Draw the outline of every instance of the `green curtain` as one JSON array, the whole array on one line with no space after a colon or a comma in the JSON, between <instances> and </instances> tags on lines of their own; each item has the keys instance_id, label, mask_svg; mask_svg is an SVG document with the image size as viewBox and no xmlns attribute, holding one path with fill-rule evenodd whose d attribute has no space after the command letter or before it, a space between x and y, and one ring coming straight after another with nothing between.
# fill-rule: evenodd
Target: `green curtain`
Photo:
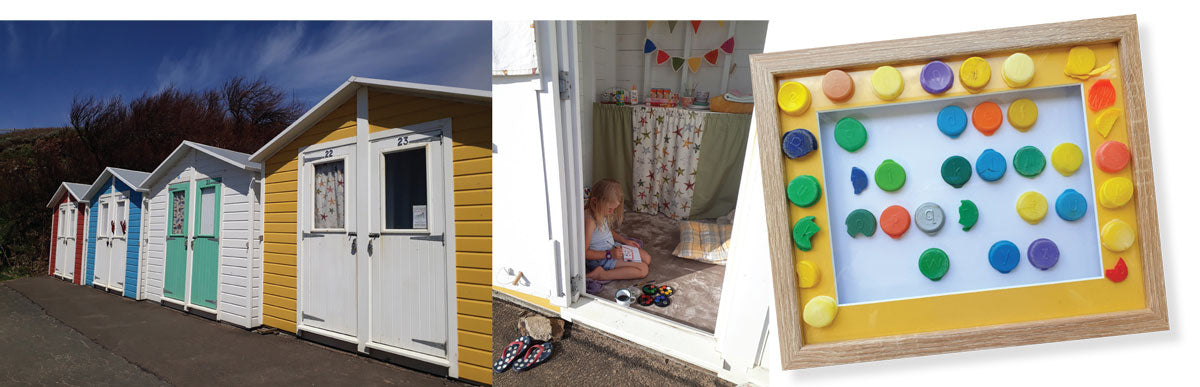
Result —
<instances>
[{"instance_id":1,"label":"green curtain","mask_svg":"<svg viewBox=\"0 0 1200 387\"><path fill-rule=\"evenodd\" d=\"M628 208L631 200L632 168L632 108L608 104L594 103L593 112L592 143L593 153L593 181L584 183L589 186L603 178L612 178L621 183L625 191L624 196Z\"/></svg>"},{"instance_id":2,"label":"green curtain","mask_svg":"<svg viewBox=\"0 0 1200 387\"><path fill-rule=\"evenodd\" d=\"M710 219L726 215L735 207L750 128L750 114L733 114L711 113L705 116L704 130L701 146L699 164L697 168L693 197L693 206L689 219Z\"/></svg>"}]
</instances>

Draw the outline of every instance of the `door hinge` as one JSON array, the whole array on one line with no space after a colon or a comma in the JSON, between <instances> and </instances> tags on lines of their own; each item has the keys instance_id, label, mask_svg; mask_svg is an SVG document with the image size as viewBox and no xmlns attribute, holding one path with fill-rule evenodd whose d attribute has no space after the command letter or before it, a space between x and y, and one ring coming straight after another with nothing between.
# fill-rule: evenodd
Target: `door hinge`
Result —
<instances>
[{"instance_id":1,"label":"door hinge","mask_svg":"<svg viewBox=\"0 0 1200 387\"><path fill-rule=\"evenodd\" d=\"M213 300L210 300L206 299L204 301L214 305L217 303Z\"/></svg>"},{"instance_id":2,"label":"door hinge","mask_svg":"<svg viewBox=\"0 0 1200 387\"><path fill-rule=\"evenodd\" d=\"M558 75L559 89L559 96L561 100L569 100L571 95L572 84L570 78L569 72L564 70L560 70Z\"/></svg>"},{"instance_id":3,"label":"door hinge","mask_svg":"<svg viewBox=\"0 0 1200 387\"><path fill-rule=\"evenodd\" d=\"M302 319L305 320L311 320L320 322L324 322L326 320L304 313L302 313Z\"/></svg>"},{"instance_id":4,"label":"door hinge","mask_svg":"<svg viewBox=\"0 0 1200 387\"><path fill-rule=\"evenodd\" d=\"M436 342L418 339L413 338L415 339L411 339L413 342L424 345L436 348L442 350L446 350L446 342Z\"/></svg>"},{"instance_id":5,"label":"door hinge","mask_svg":"<svg viewBox=\"0 0 1200 387\"><path fill-rule=\"evenodd\" d=\"M444 234L440 235L419 236L415 236L410 239L416 240L439 241L444 243Z\"/></svg>"},{"instance_id":6,"label":"door hinge","mask_svg":"<svg viewBox=\"0 0 1200 387\"><path fill-rule=\"evenodd\" d=\"M584 286L584 276L579 274L572 276L571 283L572 298L576 295L583 293Z\"/></svg>"}]
</instances>

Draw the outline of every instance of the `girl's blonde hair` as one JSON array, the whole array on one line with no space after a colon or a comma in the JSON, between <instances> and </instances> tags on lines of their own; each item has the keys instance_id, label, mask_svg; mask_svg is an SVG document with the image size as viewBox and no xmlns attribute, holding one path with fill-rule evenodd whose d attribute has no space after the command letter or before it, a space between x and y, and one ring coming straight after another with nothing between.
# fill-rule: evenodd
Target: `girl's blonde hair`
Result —
<instances>
[{"instance_id":1,"label":"girl's blonde hair","mask_svg":"<svg viewBox=\"0 0 1200 387\"><path fill-rule=\"evenodd\" d=\"M615 180L610 178L604 178L595 183L591 188L590 196L585 206L585 210L594 220L598 222L602 219L610 226L619 226L623 219L623 190L621 184ZM612 215L608 216L602 214L602 205L611 203L614 201L618 204Z\"/></svg>"}]
</instances>

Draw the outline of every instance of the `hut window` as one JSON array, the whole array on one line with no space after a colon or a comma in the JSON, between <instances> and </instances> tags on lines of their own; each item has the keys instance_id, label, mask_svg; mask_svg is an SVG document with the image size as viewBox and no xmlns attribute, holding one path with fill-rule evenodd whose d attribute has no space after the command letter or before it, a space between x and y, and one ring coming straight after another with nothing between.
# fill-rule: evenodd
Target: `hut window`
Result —
<instances>
[{"instance_id":1,"label":"hut window","mask_svg":"<svg viewBox=\"0 0 1200 387\"><path fill-rule=\"evenodd\" d=\"M200 235L214 235L215 217L215 213L214 209L215 203L215 187L205 187L200 190L201 196L201 206L198 215L200 218Z\"/></svg>"},{"instance_id":2,"label":"hut window","mask_svg":"<svg viewBox=\"0 0 1200 387\"><path fill-rule=\"evenodd\" d=\"M185 192L181 190L172 192L172 234L180 235L184 234L184 230L186 218L186 211Z\"/></svg>"},{"instance_id":3,"label":"hut window","mask_svg":"<svg viewBox=\"0 0 1200 387\"><path fill-rule=\"evenodd\" d=\"M422 147L415 149L385 154L385 216L387 229L422 229L427 228L427 205L426 148Z\"/></svg>"},{"instance_id":4,"label":"hut window","mask_svg":"<svg viewBox=\"0 0 1200 387\"><path fill-rule=\"evenodd\" d=\"M314 194L314 228L321 229L337 229L344 228L345 208L345 188L344 161L339 160L315 165Z\"/></svg>"}]
</instances>

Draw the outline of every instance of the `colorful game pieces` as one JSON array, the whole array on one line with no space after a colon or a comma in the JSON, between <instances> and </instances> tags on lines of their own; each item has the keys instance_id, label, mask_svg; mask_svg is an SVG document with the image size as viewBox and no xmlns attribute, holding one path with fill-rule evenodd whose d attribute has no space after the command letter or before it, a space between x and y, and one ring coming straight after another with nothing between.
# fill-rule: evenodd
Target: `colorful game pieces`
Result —
<instances>
[{"instance_id":1,"label":"colorful game pieces","mask_svg":"<svg viewBox=\"0 0 1200 387\"><path fill-rule=\"evenodd\" d=\"M863 209L857 209L849 213L845 221L848 234L852 237L859 235L863 235L868 237L873 236L877 225L875 216L869 210Z\"/></svg>"},{"instance_id":2,"label":"colorful game pieces","mask_svg":"<svg viewBox=\"0 0 1200 387\"><path fill-rule=\"evenodd\" d=\"M805 323L815 328L822 328L831 324L836 317L838 308L835 300L831 297L822 295L813 298L806 303L803 312L803 319Z\"/></svg>"},{"instance_id":3,"label":"colorful game pieces","mask_svg":"<svg viewBox=\"0 0 1200 387\"><path fill-rule=\"evenodd\" d=\"M1039 269L1044 270L1048 270L1057 264L1060 256L1060 252L1056 244L1048 238L1040 238L1031 243L1027 250L1027 256L1030 264Z\"/></svg>"},{"instance_id":4,"label":"colorful game pieces","mask_svg":"<svg viewBox=\"0 0 1200 387\"><path fill-rule=\"evenodd\" d=\"M971 57L964 61L960 66L959 75L960 83L970 92L977 92L988 84L991 73L990 66L987 61L980 57Z\"/></svg>"},{"instance_id":5,"label":"colorful game pieces","mask_svg":"<svg viewBox=\"0 0 1200 387\"><path fill-rule=\"evenodd\" d=\"M1114 87L1109 79L1100 79L1091 86L1088 92L1087 103L1090 110L1097 112L1114 104L1116 97L1116 93Z\"/></svg>"},{"instance_id":6,"label":"colorful game pieces","mask_svg":"<svg viewBox=\"0 0 1200 387\"><path fill-rule=\"evenodd\" d=\"M936 234L944 226L945 215L942 209L935 203L927 202L919 205L914 215L914 219L918 229L927 234L932 235Z\"/></svg>"},{"instance_id":7,"label":"colorful game pieces","mask_svg":"<svg viewBox=\"0 0 1200 387\"><path fill-rule=\"evenodd\" d=\"M661 294L654 297L654 305L661 307L666 307L671 304L670 297Z\"/></svg>"},{"instance_id":8,"label":"colorful game pieces","mask_svg":"<svg viewBox=\"0 0 1200 387\"><path fill-rule=\"evenodd\" d=\"M782 142L782 148L784 153L788 158L793 159L803 157L807 155L811 152L817 150L817 141L813 133L806 129L801 128L788 131L784 136Z\"/></svg>"},{"instance_id":9,"label":"colorful game pieces","mask_svg":"<svg viewBox=\"0 0 1200 387\"><path fill-rule=\"evenodd\" d=\"M1128 269L1125 262L1122 258L1118 258L1118 261L1112 269L1105 269L1105 277L1111 281L1115 283L1119 283L1123 281L1127 278L1128 273Z\"/></svg>"},{"instance_id":10,"label":"colorful game pieces","mask_svg":"<svg viewBox=\"0 0 1200 387\"><path fill-rule=\"evenodd\" d=\"M779 107L788 115L799 116L806 112L811 103L811 96L807 87L800 83L792 81L787 81L780 87L777 98Z\"/></svg>"},{"instance_id":11,"label":"colorful game pieces","mask_svg":"<svg viewBox=\"0 0 1200 387\"><path fill-rule=\"evenodd\" d=\"M1102 185L1098 193L1098 202L1106 208L1113 209L1119 208L1125 205L1132 197L1134 193L1134 186L1130 179L1123 177L1108 178Z\"/></svg>"},{"instance_id":12,"label":"colorful game pieces","mask_svg":"<svg viewBox=\"0 0 1200 387\"><path fill-rule=\"evenodd\" d=\"M868 185L868 179L866 173L861 169L857 167L852 167L851 176L851 182L855 195L860 194Z\"/></svg>"},{"instance_id":13,"label":"colorful game pieces","mask_svg":"<svg viewBox=\"0 0 1200 387\"><path fill-rule=\"evenodd\" d=\"M1130 160L1130 153L1125 144L1117 141L1106 141L1097 148L1096 155L1096 161L1098 168L1105 172L1112 173L1119 172L1127 166Z\"/></svg>"},{"instance_id":14,"label":"colorful game pieces","mask_svg":"<svg viewBox=\"0 0 1200 387\"><path fill-rule=\"evenodd\" d=\"M1044 217L1048 210L1048 205L1046 200L1043 195L1035 191L1029 191L1024 193L1019 197L1016 205L1016 209L1019 216L1027 222L1032 225L1038 224Z\"/></svg>"},{"instance_id":15,"label":"colorful game pieces","mask_svg":"<svg viewBox=\"0 0 1200 387\"><path fill-rule=\"evenodd\" d=\"M879 221L881 230L894 239L899 239L908 229L911 222L911 219L906 209L898 205L892 205L884 210L881 215Z\"/></svg>"},{"instance_id":16,"label":"colorful game pieces","mask_svg":"<svg viewBox=\"0 0 1200 387\"><path fill-rule=\"evenodd\" d=\"M903 92L904 86L903 78L900 72L895 68L891 66L881 66L875 70L870 79L875 95L881 99L886 100L894 100Z\"/></svg>"},{"instance_id":17,"label":"colorful game pieces","mask_svg":"<svg viewBox=\"0 0 1200 387\"><path fill-rule=\"evenodd\" d=\"M961 200L959 210L960 219L959 224L963 226L963 231L968 231L977 223L979 216L979 212L977 206L970 200Z\"/></svg>"},{"instance_id":18,"label":"colorful game pieces","mask_svg":"<svg viewBox=\"0 0 1200 387\"><path fill-rule=\"evenodd\" d=\"M996 103L988 101L981 103L975 107L972 113L972 122L978 131L987 136L991 136L1000 126L1003 120L1003 113L1000 108Z\"/></svg>"},{"instance_id":19,"label":"colorful game pieces","mask_svg":"<svg viewBox=\"0 0 1200 387\"><path fill-rule=\"evenodd\" d=\"M808 261L801 261L796 265L795 270L798 282L800 288L810 288L819 283L820 277L820 271L815 265Z\"/></svg>"},{"instance_id":20,"label":"colorful game pieces","mask_svg":"<svg viewBox=\"0 0 1200 387\"><path fill-rule=\"evenodd\" d=\"M1041 173L1046 165L1046 160L1043 153L1037 148L1032 146L1024 146L1018 150L1014 156L1013 166L1016 172L1021 175L1027 177L1035 177Z\"/></svg>"},{"instance_id":21,"label":"colorful game pieces","mask_svg":"<svg viewBox=\"0 0 1200 387\"><path fill-rule=\"evenodd\" d=\"M945 92L951 88L954 80L954 74L950 66L943 62L935 60L923 66L920 75L920 82L923 89L930 94L940 94Z\"/></svg>"},{"instance_id":22,"label":"colorful game pieces","mask_svg":"<svg viewBox=\"0 0 1200 387\"><path fill-rule=\"evenodd\" d=\"M806 216L798 221L794 226L792 234L795 244L801 251L808 251L812 249L811 239L821 228L817 225L816 225L814 216Z\"/></svg>"},{"instance_id":23,"label":"colorful game pieces","mask_svg":"<svg viewBox=\"0 0 1200 387\"><path fill-rule=\"evenodd\" d=\"M877 185L886 192L893 192L900 189L904 184L906 180L906 174L904 169L901 165L890 159L885 160L876 168L874 176Z\"/></svg>"},{"instance_id":24,"label":"colorful game pieces","mask_svg":"<svg viewBox=\"0 0 1200 387\"><path fill-rule=\"evenodd\" d=\"M1007 112L1009 124L1019 131L1024 132L1030 128L1036 123L1038 116L1038 109L1036 105L1032 100L1026 98L1022 98L1012 102L1009 106Z\"/></svg>"},{"instance_id":25,"label":"colorful game pieces","mask_svg":"<svg viewBox=\"0 0 1200 387\"><path fill-rule=\"evenodd\" d=\"M1100 113L1095 120L1094 125L1095 128L1101 136L1107 138L1107 137L1120 117L1121 109L1115 108L1109 108Z\"/></svg>"},{"instance_id":26,"label":"colorful game pieces","mask_svg":"<svg viewBox=\"0 0 1200 387\"><path fill-rule=\"evenodd\" d=\"M1022 53L1014 53L1007 58L1003 63L1002 68L1002 77L1007 85L1012 88L1019 88L1028 85L1033 79L1035 72L1034 60L1029 55Z\"/></svg>"},{"instance_id":27,"label":"colorful game pieces","mask_svg":"<svg viewBox=\"0 0 1200 387\"><path fill-rule=\"evenodd\" d=\"M941 167L941 174L944 181L948 184L955 188L960 188L967 183L972 175L972 168L969 161L963 157L955 155L948 158L944 161Z\"/></svg>"},{"instance_id":28,"label":"colorful game pieces","mask_svg":"<svg viewBox=\"0 0 1200 387\"><path fill-rule=\"evenodd\" d=\"M956 105L948 105L939 112L937 119L937 126L942 133L952 138L956 138L960 136L966 128L967 122L967 116L964 110L960 107Z\"/></svg>"},{"instance_id":29,"label":"colorful game pieces","mask_svg":"<svg viewBox=\"0 0 1200 387\"><path fill-rule=\"evenodd\" d=\"M1057 214L1064 220L1069 221L1074 221L1080 219L1086 214L1087 204L1085 197L1080 193L1073 189L1066 189L1056 200L1055 209Z\"/></svg>"},{"instance_id":30,"label":"colorful game pieces","mask_svg":"<svg viewBox=\"0 0 1200 387\"><path fill-rule=\"evenodd\" d=\"M1007 169L1006 161L1003 155L992 149L985 149L977 159L975 166L976 172L984 181L996 181L1003 177Z\"/></svg>"},{"instance_id":31,"label":"colorful game pieces","mask_svg":"<svg viewBox=\"0 0 1200 387\"><path fill-rule=\"evenodd\" d=\"M1072 48L1069 52L1064 71L1065 74L1073 78L1086 79L1095 66L1096 60L1095 54L1090 48L1083 46L1078 46Z\"/></svg>"},{"instance_id":32,"label":"colorful game pieces","mask_svg":"<svg viewBox=\"0 0 1200 387\"><path fill-rule=\"evenodd\" d=\"M950 263L947 255L943 250L936 248L931 248L924 251L920 256L918 264L920 272L927 278L933 281L937 281L944 277L948 271Z\"/></svg>"},{"instance_id":33,"label":"colorful game pieces","mask_svg":"<svg viewBox=\"0 0 1200 387\"><path fill-rule=\"evenodd\" d=\"M811 175L803 175L795 178L790 182L787 188L787 195L790 201L794 204L801 207L809 207L818 201L821 196L821 188L817 179Z\"/></svg>"},{"instance_id":34,"label":"colorful game pieces","mask_svg":"<svg viewBox=\"0 0 1200 387\"><path fill-rule=\"evenodd\" d=\"M848 152L854 152L863 147L867 141L868 135L864 125L858 120L852 117L845 117L836 122L834 133L836 143Z\"/></svg>"},{"instance_id":35,"label":"colorful game pieces","mask_svg":"<svg viewBox=\"0 0 1200 387\"><path fill-rule=\"evenodd\" d=\"M1083 159L1083 154L1080 148L1076 145L1072 143L1062 143L1055 147L1051 156L1051 162L1053 166L1058 172L1064 176L1071 176L1081 166Z\"/></svg>"},{"instance_id":36,"label":"colorful game pieces","mask_svg":"<svg viewBox=\"0 0 1200 387\"><path fill-rule=\"evenodd\" d=\"M1109 250L1116 252L1121 252L1126 250L1132 246L1136 238L1134 230L1132 226L1120 219L1112 219L1102 227L1100 238L1103 246Z\"/></svg>"},{"instance_id":37,"label":"colorful game pieces","mask_svg":"<svg viewBox=\"0 0 1200 387\"><path fill-rule=\"evenodd\" d=\"M824 95L830 100L836 102L844 102L852 97L855 89L853 79L844 71L834 69L825 74L822 80L822 90Z\"/></svg>"},{"instance_id":38,"label":"colorful game pieces","mask_svg":"<svg viewBox=\"0 0 1200 387\"><path fill-rule=\"evenodd\" d=\"M1012 271L1019 263L1021 254L1018 247L1013 243L1006 240L1002 240L992 245L989 250L988 255L989 265L999 272L1006 274Z\"/></svg>"}]
</instances>

